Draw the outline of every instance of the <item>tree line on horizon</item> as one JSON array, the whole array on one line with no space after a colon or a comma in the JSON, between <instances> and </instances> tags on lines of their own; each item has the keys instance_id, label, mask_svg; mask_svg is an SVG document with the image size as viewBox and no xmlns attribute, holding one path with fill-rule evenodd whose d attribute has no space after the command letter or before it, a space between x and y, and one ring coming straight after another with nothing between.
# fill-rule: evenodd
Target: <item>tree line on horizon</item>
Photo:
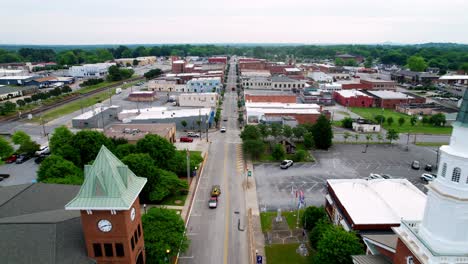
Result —
<instances>
[{"instance_id":1,"label":"tree line on horizon","mask_svg":"<svg viewBox=\"0 0 468 264\"><path fill-rule=\"evenodd\" d=\"M444 73L448 70L464 70L468 73L468 45L461 44L437 43L435 44L411 45L396 46L392 45L303 45L283 46L267 45L263 46L221 45L192 45L186 44L145 46L125 45L105 47L101 46L89 47L71 46L68 50L65 45L59 48L43 46L34 47L28 46L12 49L8 46L0 47L0 63L27 62L55 62L61 66L67 66L85 63L97 63L122 58L131 58L143 56L208 56L224 54L229 55L236 55L263 58L275 61L282 61L293 57L300 62L312 61L316 59L329 59L334 60L336 54L346 53L363 57L367 60L371 59L375 63L405 65L410 57L418 56L424 59L428 67L437 67Z\"/></svg>"}]
</instances>

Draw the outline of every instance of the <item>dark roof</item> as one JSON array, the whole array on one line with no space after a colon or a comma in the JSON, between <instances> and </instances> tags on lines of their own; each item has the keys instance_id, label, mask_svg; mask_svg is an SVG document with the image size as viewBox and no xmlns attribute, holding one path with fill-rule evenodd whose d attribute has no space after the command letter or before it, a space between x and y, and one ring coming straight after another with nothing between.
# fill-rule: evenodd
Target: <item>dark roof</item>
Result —
<instances>
[{"instance_id":1,"label":"dark roof","mask_svg":"<svg viewBox=\"0 0 468 264\"><path fill-rule=\"evenodd\" d=\"M467 89L464 94L462 103L460 109L459 113L458 113L456 121L457 121L465 125L468 125L468 89Z\"/></svg>"},{"instance_id":2,"label":"dark roof","mask_svg":"<svg viewBox=\"0 0 468 264\"><path fill-rule=\"evenodd\" d=\"M6 85L4 86L0 85L0 94L6 94L18 91L30 90L31 89L36 89L36 87L34 86L10 86Z\"/></svg>"},{"instance_id":3,"label":"dark roof","mask_svg":"<svg viewBox=\"0 0 468 264\"><path fill-rule=\"evenodd\" d=\"M80 186L37 183L0 187L0 237L9 239L0 239L0 248L9 250L0 250L0 258L3 263L62 263L69 264L96 263L87 257L86 249L79 211L66 211L64 207L79 191Z\"/></svg>"},{"instance_id":4,"label":"dark roof","mask_svg":"<svg viewBox=\"0 0 468 264\"><path fill-rule=\"evenodd\" d=\"M353 263L356 264L391 264L392 262L388 260L385 256L381 255L354 255L353 257L352 255Z\"/></svg>"},{"instance_id":5,"label":"dark roof","mask_svg":"<svg viewBox=\"0 0 468 264\"><path fill-rule=\"evenodd\" d=\"M380 233L382 234L362 234L362 238L366 238L375 242L383 245L393 249L396 249L397 245L398 237L396 234L393 233L389 234Z\"/></svg>"}]
</instances>

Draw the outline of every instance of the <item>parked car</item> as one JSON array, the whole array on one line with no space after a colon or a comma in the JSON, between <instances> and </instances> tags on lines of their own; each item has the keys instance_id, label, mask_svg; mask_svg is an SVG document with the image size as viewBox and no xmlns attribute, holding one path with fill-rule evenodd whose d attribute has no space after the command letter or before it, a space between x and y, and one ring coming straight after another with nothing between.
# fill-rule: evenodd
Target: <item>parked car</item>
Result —
<instances>
[{"instance_id":1,"label":"parked car","mask_svg":"<svg viewBox=\"0 0 468 264\"><path fill-rule=\"evenodd\" d=\"M200 134L199 133L191 132L187 132L187 136L190 137L200 137Z\"/></svg>"},{"instance_id":2,"label":"parked car","mask_svg":"<svg viewBox=\"0 0 468 264\"><path fill-rule=\"evenodd\" d=\"M46 146L41 146L39 150L35 152L36 157L37 156L50 154L49 146L45 145Z\"/></svg>"},{"instance_id":3,"label":"parked car","mask_svg":"<svg viewBox=\"0 0 468 264\"><path fill-rule=\"evenodd\" d=\"M42 155L38 156L37 159L36 157L34 161L36 164L40 164L45 158L47 158L48 155Z\"/></svg>"},{"instance_id":4,"label":"parked car","mask_svg":"<svg viewBox=\"0 0 468 264\"><path fill-rule=\"evenodd\" d=\"M387 174L382 174L382 176L381 174L382 178L387 179L392 179L393 177L391 175Z\"/></svg>"},{"instance_id":5,"label":"parked car","mask_svg":"<svg viewBox=\"0 0 468 264\"><path fill-rule=\"evenodd\" d=\"M412 162L411 167L412 168L416 170L419 170L420 169L420 165L419 161L416 161L416 160Z\"/></svg>"},{"instance_id":6,"label":"parked car","mask_svg":"<svg viewBox=\"0 0 468 264\"><path fill-rule=\"evenodd\" d=\"M436 174L423 173L420 177L420 179L425 181L428 182L435 180L436 176L437 178Z\"/></svg>"},{"instance_id":7,"label":"parked car","mask_svg":"<svg viewBox=\"0 0 468 264\"><path fill-rule=\"evenodd\" d=\"M0 177L0 181L3 181L4 178L2 177Z\"/></svg>"},{"instance_id":8,"label":"parked car","mask_svg":"<svg viewBox=\"0 0 468 264\"><path fill-rule=\"evenodd\" d=\"M425 171L431 172L433 168L434 167L430 164L426 164L424 168Z\"/></svg>"},{"instance_id":9,"label":"parked car","mask_svg":"<svg viewBox=\"0 0 468 264\"><path fill-rule=\"evenodd\" d=\"M219 185L213 185L211 191L211 197L216 197L220 196L221 192L220 187Z\"/></svg>"},{"instance_id":10,"label":"parked car","mask_svg":"<svg viewBox=\"0 0 468 264\"><path fill-rule=\"evenodd\" d=\"M28 154L22 154L18 155L18 156L15 162L16 164L20 164L23 163L31 158L32 157Z\"/></svg>"},{"instance_id":11,"label":"parked car","mask_svg":"<svg viewBox=\"0 0 468 264\"><path fill-rule=\"evenodd\" d=\"M226 132L226 128L225 127L221 127L220 131L221 133L225 133Z\"/></svg>"},{"instance_id":12,"label":"parked car","mask_svg":"<svg viewBox=\"0 0 468 264\"><path fill-rule=\"evenodd\" d=\"M12 155L6 159L5 162L8 163L14 163L16 160L17 159L17 155Z\"/></svg>"},{"instance_id":13,"label":"parked car","mask_svg":"<svg viewBox=\"0 0 468 264\"><path fill-rule=\"evenodd\" d=\"M283 160L280 165L281 170L282 169L286 169L292 166L293 165L293 161L291 160Z\"/></svg>"},{"instance_id":14,"label":"parked car","mask_svg":"<svg viewBox=\"0 0 468 264\"><path fill-rule=\"evenodd\" d=\"M228 121L228 119L229 118L225 117L224 116L223 121Z\"/></svg>"},{"instance_id":15,"label":"parked car","mask_svg":"<svg viewBox=\"0 0 468 264\"><path fill-rule=\"evenodd\" d=\"M185 137L181 137L180 140L180 142L193 142L193 138Z\"/></svg>"},{"instance_id":16,"label":"parked car","mask_svg":"<svg viewBox=\"0 0 468 264\"><path fill-rule=\"evenodd\" d=\"M4 179L5 178L9 178L10 176L10 174L6 174L2 173L1 175L0 173L0 177Z\"/></svg>"},{"instance_id":17,"label":"parked car","mask_svg":"<svg viewBox=\"0 0 468 264\"><path fill-rule=\"evenodd\" d=\"M370 175L366 178L367 180L380 179L384 179L384 177L383 177L379 174L374 173L370 173Z\"/></svg>"},{"instance_id":18,"label":"parked car","mask_svg":"<svg viewBox=\"0 0 468 264\"><path fill-rule=\"evenodd\" d=\"M215 208L217 207L218 199L217 197L213 196L209 198L208 204L209 208Z\"/></svg>"}]
</instances>

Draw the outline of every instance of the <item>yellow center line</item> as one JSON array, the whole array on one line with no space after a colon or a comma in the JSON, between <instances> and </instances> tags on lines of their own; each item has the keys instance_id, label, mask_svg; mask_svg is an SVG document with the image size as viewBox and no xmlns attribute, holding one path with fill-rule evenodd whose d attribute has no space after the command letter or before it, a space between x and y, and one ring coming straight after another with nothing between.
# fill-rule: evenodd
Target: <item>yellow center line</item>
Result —
<instances>
[{"instance_id":1,"label":"yellow center line","mask_svg":"<svg viewBox=\"0 0 468 264\"><path fill-rule=\"evenodd\" d=\"M225 199L225 205L226 203L225 212L225 229L224 250L224 258L223 263L226 264L228 263L229 235L229 222L230 216L229 212L230 202L229 191L227 171L227 163L228 145L229 144L225 143L224 164L224 180L225 194L226 192Z\"/></svg>"}]
</instances>

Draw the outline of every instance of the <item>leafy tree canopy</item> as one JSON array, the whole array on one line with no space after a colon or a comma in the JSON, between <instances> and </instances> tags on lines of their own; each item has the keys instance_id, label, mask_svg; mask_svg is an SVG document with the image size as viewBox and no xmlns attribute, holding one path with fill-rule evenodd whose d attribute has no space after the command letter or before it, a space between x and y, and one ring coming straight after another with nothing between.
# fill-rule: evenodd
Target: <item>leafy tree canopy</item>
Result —
<instances>
[{"instance_id":1,"label":"leafy tree canopy","mask_svg":"<svg viewBox=\"0 0 468 264\"><path fill-rule=\"evenodd\" d=\"M66 160L59 156L55 155L51 155L44 160L43 160L39 168L38 173L38 181L45 183L52 183L69 184L78 185L82 184L83 180L83 175L82 171L71 162Z\"/></svg>"}]
</instances>

